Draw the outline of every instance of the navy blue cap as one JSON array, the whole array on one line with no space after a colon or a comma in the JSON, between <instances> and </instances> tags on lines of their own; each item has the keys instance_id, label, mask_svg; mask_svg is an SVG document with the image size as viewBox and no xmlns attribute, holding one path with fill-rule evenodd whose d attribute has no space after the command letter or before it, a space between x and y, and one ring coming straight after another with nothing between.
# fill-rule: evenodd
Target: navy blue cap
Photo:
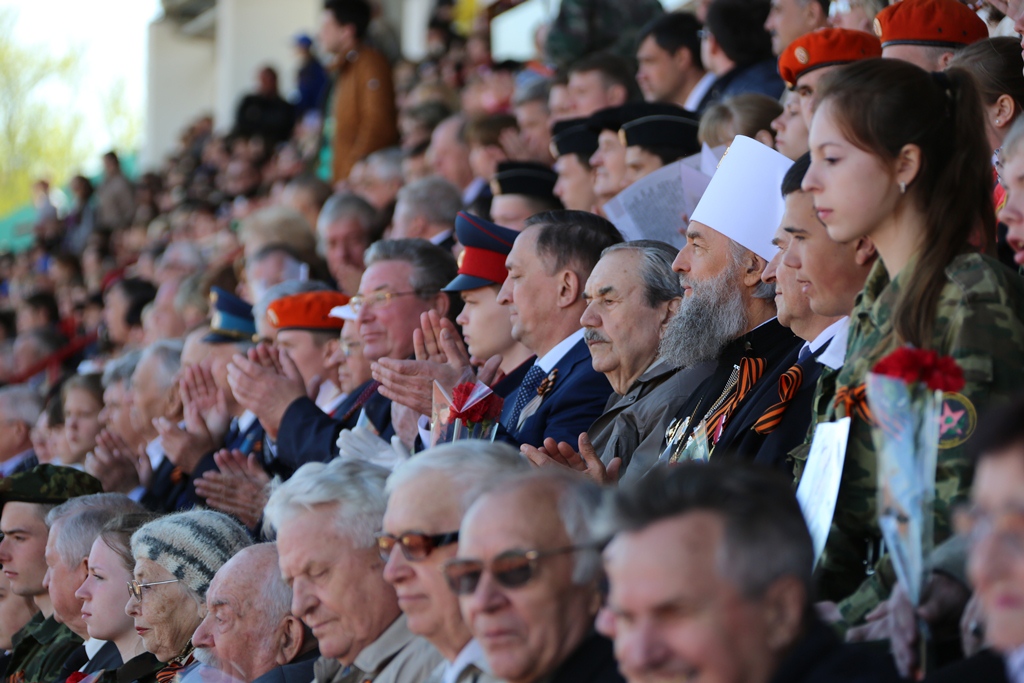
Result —
<instances>
[{"instance_id":1,"label":"navy blue cap","mask_svg":"<svg viewBox=\"0 0 1024 683\"><path fill-rule=\"evenodd\" d=\"M513 194L530 196L554 201L558 201L554 194L554 188L559 176L548 166L534 162L504 161L498 163L496 172L491 183L492 192L495 196Z\"/></svg>"},{"instance_id":2,"label":"navy blue cap","mask_svg":"<svg viewBox=\"0 0 1024 683\"><path fill-rule=\"evenodd\" d=\"M556 158L567 154L574 153L584 160L589 160L598 147L598 133L588 126L588 118L579 118L559 121L552 126L551 155Z\"/></svg>"},{"instance_id":3,"label":"navy blue cap","mask_svg":"<svg viewBox=\"0 0 1024 683\"><path fill-rule=\"evenodd\" d=\"M313 42L308 34L303 33L297 35L294 39L294 44L305 48L309 48L312 46Z\"/></svg>"},{"instance_id":4,"label":"navy blue cap","mask_svg":"<svg viewBox=\"0 0 1024 683\"><path fill-rule=\"evenodd\" d=\"M211 325L211 331L202 338L205 343L225 343L254 340L256 333L255 321L251 305L237 296L218 287L211 287L210 300L212 312Z\"/></svg>"},{"instance_id":5,"label":"navy blue cap","mask_svg":"<svg viewBox=\"0 0 1024 683\"><path fill-rule=\"evenodd\" d=\"M646 117L659 115L678 116L693 118L697 116L675 104L648 102L631 102L620 106L603 109L592 114L588 121L590 128L599 133L604 130L617 131L627 122Z\"/></svg>"},{"instance_id":6,"label":"navy blue cap","mask_svg":"<svg viewBox=\"0 0 1024 683\"><path fill-rule=\"evenodd\" d=\"M660 114L646 116L626 122L620 128L620 138L625 146L638 146L644 148L677 148L681 157L697 153L702 149L698 137L699 119L681 108L678 115Z\"/></svg>"},{"instance_id":7,"label":"navy blue cap","mask_svg":"<svg viewBox=\"0 0 1024 683\"><path fill-rule=\"evenodd\" d=\"M507 277L505 262L515 240L520 233L464 212L459 212L455 222L455 229L459 243L465 247L459 257L459 274L445 287L443 291L454 292L470 290L492 285L501 285Z\"/></svg>"}]
</instances>

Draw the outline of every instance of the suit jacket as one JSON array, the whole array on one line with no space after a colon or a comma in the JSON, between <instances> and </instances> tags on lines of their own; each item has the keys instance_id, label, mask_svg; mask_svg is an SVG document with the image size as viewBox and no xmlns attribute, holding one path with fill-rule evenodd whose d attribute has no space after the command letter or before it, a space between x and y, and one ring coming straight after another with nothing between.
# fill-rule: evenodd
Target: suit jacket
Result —
<instances>
[{"instance_id":1,"label":"suit jacket","mask_svg":"<svg viewBox=\"0 0 1024 683\"><path fill-rule=\"evenodd\" d=\"M307 462L326 462L339 455L337 440L342 429L354 427L357 414L347 422L333 418L325 413L310 399L301 397L290 404L282 418L277 439L277 460L294 471ZM391 402L377 392L362 407L370 421L383 439L389 440L394 433L391 423ZM357 398L368 385L364 384L352 392ZM335 413L343 416L348 398Z\"/></svg>"},{"instance_id":2,"label":"suit jacket","mask_svg":"<svg viewBox=\"0 0 1024 683\"><path fill-rule=\"evenodd\" d=\"M710 375L716 365L711 361L692 368L676 369L663 360L656 360L635 382L625 395L614 393L610 396L602 414L587 431L591 441L606 466L615 457L622 458L619 483L627 483L640 478L656 464L661 453L665 430L677 411L706 377Z\"/></svg>"},{"instance_id":3,"label":"suit jacket","mask_svg":"<svg viewBox=\"0 0 1024 683\"><path fill-rule=\"evenodd\" d=\"M492 390L494 393L507 401L508 397L517 391L529 370L533 365L537 356L532 356L522 363L494 384Z\"/></svg>"},{"instance_id":4,"label":"suit jacket","mask_svg":"<svg viewBox=\"0 0 1024 683\"><path fill-rule=\"evenodd\" d=\"M619 671L614 655L612 642L603 636L595 633L584 640L568 658L559 667L549 681L553 683L625 683Z\"/></svg>"},{"instance_id":5,"label":"suit jacket","mask_svg":"<svg viewBox=\"0 0 1024 683\"><path fill-rule=\"evenodd\" d=\"M546 437L576 445L580 433L586 431L601 414L612 390L606 376L593 370L589 350L585 342L580 339L562 358L554 367L558 372L551 392L544 398L535 412L524 420L518 429L507 423L518 396L518 389L506 398L500 423L505 427L499 434L501 439L515 445L526 444L540 446Z\"/></svg>"},{"instance_id":6,"label":"suit jacket","mask_svg":"<svg viewBox=\"0 0 1024 683\"><path fill-rule=\"evenodd\" d=\"M115 669L119 667L123 664L119 651L113 641L107 641L101 648L88 662L82 670L85 673L96 673L100 671Z\"/></svg>"},{"instance_id":7,"label":"suit jacket","mask_svg":"<svg viewBox=\"0 0 1024 683\"><path fill-rule=\"evenodd\" d=\"M314 664L320 655L318 648L314 649L298 657L290 663L283 666L276 667L254 680L253 683L310 683L314 677Z\"/></svg>"},{"instance_id":8,"label":"suit jacket","mask_svg":"<svg viewBox=\"0 0 1024 683\"><path fill-rule=\"evenodd\" d=\"M843 644L832 629L814 618L808 626L804 635L791 649L771 678L771 683L897 683L902 680L895 669L890 654L881 654L869 644Z\"/></svg>"},{"instance_id":9,"label":"suit jacket","mask_svg":"<svg viewBox=\"0 0 1024 683\"><path fill-rule=\"evenodd\" d=\"M205 505L205 499L200 498L196 492L194 485L194 481L202 477L205 472L218 469L214 459L214 451L203 456L191 474L186 477L188 483L177 491L177 498L175 502L175 509L180 510L190 509L198 505ZM249 426L246 430L233 436L229 435L224 445L227 450L239 450L246 455L253 453L261 454L263 447L265 430L257 418ZM272 476L278 472L271 472Z\"/></svg>"},{"instance_id":10,"label":"suit jacket","mask_svg":"<svg viewBox=\"0 0 1024 683\"><path fill-rule=\"evenodd\" d=\"M1009 683L1005 659L998 653L988 648L968 658L938 669L924 678L925 683L959 683L964 682Z\"/></svg>"}]
</instances>

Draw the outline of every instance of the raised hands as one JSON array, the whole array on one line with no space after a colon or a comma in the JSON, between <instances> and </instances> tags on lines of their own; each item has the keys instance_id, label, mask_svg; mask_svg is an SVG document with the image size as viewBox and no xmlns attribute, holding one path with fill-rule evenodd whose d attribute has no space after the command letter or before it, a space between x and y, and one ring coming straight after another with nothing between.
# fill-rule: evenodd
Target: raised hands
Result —
<instances>
[{"instance_id":1,"label":"raised hands","mask_svg":"<svg viewBox=\"0 0 1024 683\"><path fill-rule=\"evenodd\" d=\"M269 436L276 440L281 420L289 405L297 399L308 396L308 390L294 363L286 352L282 352L260 343L256 348L250 350L247 357L237 353L228 366L228 382L235 400L243 407L254 412Z\"/></svg>"},{"instance_id":2,"label":"raised hands","mask_svg":"<svg viewBox=\"0 0 1024 683\"><path fill-rule=\"evenodd\" d=\"M127 493L139 486L148 486L152 477L152 468L148 457L141 446L138 453L118 434L105 429L97 435L95 448L85 457L85 471L100 481L105 492Z\"/></svg>"},{"instance_id":3,"label":"raised hands","mask_svg":"<svg viewBox=\"0 0 1024 683\"><path fill-rule=\"evenodd\" d=\"M199 433L203 430L207 431L215 443L221 443L227 433L231 420L224 391L217 387L209 363L205 362L185 368L179 381L179 389L183 405L186 425L190 432Z\"/></svg>"},{"instance_id":4,"label":"raised hands","mask_svg":"<svg viewBox=\"0 0 1024 683\"><path fill-rule=\"evenodd\" d=\"M521 451L536 467L560 466L585 474L600 485L615 484L618 480L622 459L614 457L608 466L604 465L590 441L586 432L579 435L579 453L567 442L558 442L548 437L541 448L525 444L521 446Z\"/></svg>"},{"instance_id":5,"label":"raised hands","mask_svg":"<svg viewBox=\"0 0 1024 683\"><path fill-rule=\"evenodd\" d=\"M263 509L269 497L267 486L270 481L269 475L265 472L254 454L246 456L237 450L219 450L214 457L219 470L211 470L195 481L196 492L211 507L236 517L251 529L255 529L262 515Z\"/></svg>"}]
</instances>

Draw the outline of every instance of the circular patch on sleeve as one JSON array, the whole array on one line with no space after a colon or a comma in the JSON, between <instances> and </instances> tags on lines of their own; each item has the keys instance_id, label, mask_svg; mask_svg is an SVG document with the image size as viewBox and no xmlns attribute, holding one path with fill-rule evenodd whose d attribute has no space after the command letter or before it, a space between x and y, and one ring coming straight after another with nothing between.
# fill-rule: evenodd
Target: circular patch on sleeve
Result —
<instances>
[{"instance_id":1,"label":"circular patch on sleeve","mask_svg":"<svg viewBox=\"0 0 1024 683\"><path fill-rule=\"evenodd\" d=\"M963 444L972 436L977 426L977 411L969 399L960 393L950 392L944 394L941 411L939 418L939 449L947 449L954 448Z\"/></svg>"}]
</instances>

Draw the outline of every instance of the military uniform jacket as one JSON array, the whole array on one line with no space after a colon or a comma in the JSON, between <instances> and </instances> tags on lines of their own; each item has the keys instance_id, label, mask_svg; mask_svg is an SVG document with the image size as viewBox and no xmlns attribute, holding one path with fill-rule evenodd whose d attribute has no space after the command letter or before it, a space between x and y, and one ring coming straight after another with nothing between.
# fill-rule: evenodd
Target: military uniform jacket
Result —
<instances>
[{"instance_id":1,"label":"military uniform jacket","mask_svg":"<svg viewBox=\"0 0 1024 683\"><path fill-rule=\"evenodd\" d=\"M977 417L990 403L1013 396L1024 384L1024 320L1024 280L991 258L975 254L957 256L946 269L947 282L938 300L930 349L953 357L963 370L966 384L960 393L947 394L944 399L936 477L934 533L936 546L951 534L950 506L967 499L971 466L965 450L977 424ZM895 577L885 562L864 582L869 545L881 538L877 523L877 462L870 426L853 405L838 401L827 407L827 421L846 417L848 409L853 411L847 451L832 526L819 567L819 590L824 599L841 600L857 590L858 594L838 605L847 623L854 624L890 592ZM913 260L891 282L882 261L876 262L852 312L845 363L835 379L838 392L859 387L876 363L901 345L895 337L891 315L903 282L914 276Z\"/></svg>"},{"instance_id":2,"label":"military uniform jacket","mask_svg":"<svg viewBox=\"0 0 1024 683\"><path fill-rule=\"evenodd\" d=\"M625 395L614 393L610 396L603 412L588 430L591 441L606 466L615 457L622 458L619 483L627 483L640 478L656 464L663 449L664 433L676 413L702 381L708 377L716 366L711 361L692 368L676 369L664 360L657 359L633 384Z\"/></svg>"},{"instance_id":3,"label":"military uniform jacket","mask_svg":"<svg viewBox=\"0 0 1024 683\"><path fill-rule=\"evenodd\" d=\"M67 627L57 622L53 616L45 618L38 612L24 627L13 636L12 641L14 646L7 671L7 683L49 683L58 677L65 662L71 654L84 641Z\"/></svg>"}]
</instances>

